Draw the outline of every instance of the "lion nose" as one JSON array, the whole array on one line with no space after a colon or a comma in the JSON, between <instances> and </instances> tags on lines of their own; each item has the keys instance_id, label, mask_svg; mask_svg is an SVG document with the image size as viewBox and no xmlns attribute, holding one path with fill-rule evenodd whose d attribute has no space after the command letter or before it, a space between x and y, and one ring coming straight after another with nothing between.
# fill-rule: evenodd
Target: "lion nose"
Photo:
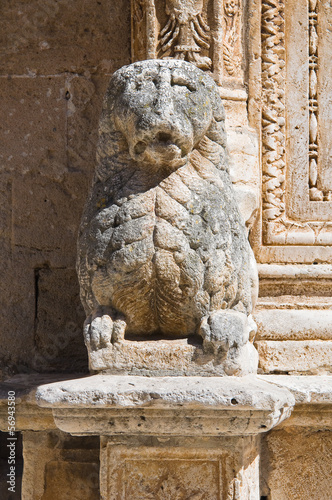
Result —
<instances>
[{"instance_id":1,"label":"lion nose","mask_svg":"<svg viewBox=\"0 0 332 500\"><path fill-rule=\"evenodd\" d=\"M170 142L172 139L172 137L170 133L163 132L159 132L156 136L156 138L159 142L164 143Z\"/></svg>"},{"instance_id":2,"label":"lion nose","mask_svg":"<svg viewBox=\"0 0 332 500\"><path fill-rule=\"evenodd\" d=\"M165 89L161 89L158 93L157 97L155 99L153 104L154 106L154 112L160 116L168 117L174 114L174 107L172 98L170 92Z\"/></svg>"}]
</instances>

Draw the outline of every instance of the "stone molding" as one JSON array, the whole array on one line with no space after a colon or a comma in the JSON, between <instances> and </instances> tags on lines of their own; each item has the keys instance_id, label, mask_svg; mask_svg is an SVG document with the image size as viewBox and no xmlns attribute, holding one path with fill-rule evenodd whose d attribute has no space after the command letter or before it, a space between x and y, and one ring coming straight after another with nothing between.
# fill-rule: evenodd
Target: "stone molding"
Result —
<instances>
[{"instance_id":1,"label":"stone molding","mask_svg":"<svg viewBox=\"0 0 332 500\"><path fill-rule=\"evenodd\" d=\"M24 376L18 375L0 385L0 429L5 433L7 429L7 396L9 387L17 393L17 431L32 430L38 431L56 429L55 414L57 423L64 421L67 428L72 417L71 431L79 431L77 424L84 423L90 434L98 430L104 433L106 425L101 423L107 416L118 426L115 434L119 435L120 426L132 427L136 434L143 434L148 430L161 433L160 422L164 421L166 428L175 425L173 436L179 431L181 436L187 427L187 436L201 432L199 425L205 420L205 430L209 430L208 435L222 435L223 430L229 435L234 435L241 430L246 434L265 432L268 428L259 428L265 417L265 423L286 426L310 426L323 429L332 428L332 376L261 375L254 377L203 378L199 377L169 377L154 379L146 377L118 377L102 375L59 381L59 376ZM230 424L230 417L234 417L234 411L238 413L236 423ZM118 385L111 386L106 381L117 379ZM144 421L141 417L148 418L148 422ZM189 424L183 425L189 418ZM113 417L118 413L118 418Z\"/></svg>"},{"instance_id":2,"label":"stone molding","mask_svg":"<svg viewBox=\"0 0 332 500\"><path fill-rule=\"evenodd\" d=\"M52 384L39 387L36 393L37 404L42 407L51 407L57 427L72 434L134 435L197 436L250 435L265 432L290 415L294 401L289 392L261 381L252 376L244 377L155 377L96 375L88 378Z\"/></svg>"},{"instance_id":3,"label":"stone molding","mask_svg":"<svg viewBox=\"0 0 332 500\"><path fill-rule=\"evenodd\" d=\"M262 132L262 212L253 241L257 259L261 262L310 263L316 260L323 262L331 262L332 228L331 220L332 208L330 182L330 149L328 137L326 109L331 105L330 66L326 59L331 35L325 27L332 17L332 9L327 3L311 0L308 5L303 1L286 3L282 0L252 2L249 10L254 13L251 24L252 50L261 57L261 65L254 64L250 72L249 100L251 120ZM261 103L257 98L261 94Z\"/></svg>"}]
</instances>

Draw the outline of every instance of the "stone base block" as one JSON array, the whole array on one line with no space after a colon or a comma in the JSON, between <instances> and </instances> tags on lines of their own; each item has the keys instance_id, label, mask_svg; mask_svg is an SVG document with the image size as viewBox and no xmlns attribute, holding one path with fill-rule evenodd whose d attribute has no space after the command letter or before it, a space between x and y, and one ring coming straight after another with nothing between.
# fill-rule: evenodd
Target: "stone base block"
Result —
<instances>
[{"instance_id":1,"label":"stone base block","mask_svg":"<svg viewBox=\"0 0 332 500\"><path fill-rule=\"evenodd\" d=\"M63 500L67 499L76 500L100 500L99 487L99 438L94 436L81 438L75 437L55 430L48 432L43 432L24 431L23 436L23 447L24 467L22 487L22 499L27 500L53 500L57 498Z\"/></svg>"},{"instance_id":2,"label":"stone base block","mask_svg":"<svg viewBox=\"0 0 332 500\"><path fill-rule=\"evenodd\" d=\"M257 438L251 436L215 439L201 439L193 440L181 438L176 439L150 438L127 438L117 439L106 437L101 438L101 466L100 470L101 498L105 500L119 499L124 500L157 500L172 499L219 500L231 498L240 500L259 500L259 459Z\"/></svg>"},{"instance_id":3,"label":"stone base block","mask_svg":"<svg viewBox=\"0 0 332 500\"><path fill-rule=\"evenodd\" d=\"M230 352L226 357L221 354L218 358L214 352L206 353L201 346L186 339L175 340L135 341L122 341L108 347L94 351L89 350L89 362L91 371L115 374L121 373L125 374L159 376L165 376L198 375L202 376L229 375L243 376L257 372L258 358L257 352L252 344L248 342L236 351L234 358Z\"/></svg>"},{"instance_id":4,"label":"stone base block","mask_svg":"<svg viewBox=\"0 0 332 500\"><path fill-rule=\"evenodd\" d=\"M73 435L87 435L91 434L112 435L189 436L252 435L268 431L290 415L294 404L294 398L288 390L250 376L246 377L142 377L129 376L97 375L90 377L40 386L36 393L37 404L45 408L52 408L54 419L58 428Z\"/></svg>"}]
</instances>

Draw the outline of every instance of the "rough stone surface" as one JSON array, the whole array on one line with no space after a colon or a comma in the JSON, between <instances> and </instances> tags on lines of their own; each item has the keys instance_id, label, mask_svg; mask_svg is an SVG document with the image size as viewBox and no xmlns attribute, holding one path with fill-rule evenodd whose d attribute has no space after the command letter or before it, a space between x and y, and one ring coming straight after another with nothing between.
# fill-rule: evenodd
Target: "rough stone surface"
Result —
<instances>
[{"instance_id":1,"label":"rough stone surface","mask_svg":"<svg viewBox=\"0 0 332 500\"><path fill-rule=\"evenodd\" d=\"M326 375L312 376L308 375L304 376L270 375L259 375L258 379L264 380L278 385L278 386L287 388L294 395L296 404L326 404L328 405L332 403L332 376Z\"/></svg>"},{"instance_id":2,"label":"rough stone surface","mask_svg":"<svg viewBox=\"0 0 332 500\"><path fill-rule=\"evenodd\" d=\"M34 0L28 3L23 0L8 1L2 3L1 28L2 37L1 44L1 61L0 70L1 74L19 75L30 74L56 75L63 73L105 72L110 73L125 63L130 58L130 8L128 3L122 0L115 2L108 0L96 0L82 4L80 0L75 0L69 3L65 0Z\"/></svg>"},{"instance_id":3,"label":"rough stone surface","mask_svg":"<svg viewBox=\"0 0 332 500\"><path fill-rule=\"evenodd\" d=\"M85 348L81 341L81 326L84 320L84 312L79 299L79 289L74 279L75 269L40 269L36 275L39 297L36 313L37 323L35 338L35 350L33 364L35 370L39 372L52 370L58 372L81 371L85 373L88 361ZM59 296L59 300L54 304L54 290L63 292ZM63 311L67 308L70 303L71 311L70 317L63 315Z\"/></svg>"},{"instance_id":4,"label":"rough stone surface","mask_svg":"<svg viewBox=\"0 0 332 500\"><path fill-rule=\"evenodd\" d=\"M56 0L8 1L1 2L0 31L0 107L1 111L0 192L0 323L0 379L18 372L31 372L36 350L35 338L40 340L41 330L34 312L39 308L49 317L47 337L53 338L67 334L66 324L76 321L77 293L78 287L76 275L71 271L75 265L77 231L94 166L98 124L102 100L110 75L130 60L130 4L123 1L101 0L90 2ZM65 283L54 277L55 288L38 290L35 279L41 269L48 269L58 278L62 272ZM59 311L64 288L69 288L68 304L62 308L61 322L54 317ZM74 345L82 352L84 343L78 328ZM42 363L46 370L54 369L54 362ZM41 321L45 327L45 315ZM77 369L74 362L71 369Z\"/></svg>"},{"instance_id":5,"label":"rough stone surface","mask_svg":"<svg viewBox=\"0 0 332 500\"><path fill-rule=\"evenodd\" d=\"M22 498L29 500L51 500L55 498L79 500L96 500L100 498L99 491L99 437L90 437L82 438L69 436L57 430L46 432L31 432L27 431L23 433L23 446L24 468L22 488Z\"/></svg>"},{"instance_id":6,"label":"rough stone surface","mask_svg":"<svg viewBox=\"0 0 332 500\"><path fill-rule=\"evenodd\" d=\"M277 409L279 404L287 403L291 407L293 399L286 390L282 390L252 376L238 378L234 377L223 378L219 377L156 377L96 375L85 378L53 383L39 386L36 395L36 400L40 406L49 407L68 407L72 406L87 407L94 407L117 406L132 407L152 404L156 406L189 405L213 406L227 408L254 408L258 410L269 409Z\"/></svg>"},{"instance_id":7,"label":"rough stone surface","mask_svg":"<svg viewBox=\"0 0 332 500\"><path fill-rule=\"evenodd\" d=\"M52 408L56 425L63 431L79 435L99 434L104 435L195 436L251 435L265 432L290 416L295 399L288 390L250 377L148 377L97 375L84 379L40 386L36 393L36 401L43 408Z\"/></svg>"},{"instance_id":8,"label":"rough stone surface","mask_svg":"<svg viewBox=\"0 0 332 500\"><path fill-rule=\"evenodd\" d=\"M127 500L145 499L152 498L157 500L193 498L201 500L221 500L227 498L238 498L242 500L259 500L259 484L258 479L259 469L258 442L254 437L240 438L226 438L215 440L207 439L194 441L186 439L168 439L164 442L157 439L140 439L132 440L105 438L101 439L101 495L108 500L121 497Z\"/></svg>"},{"instance_id":9,"label":"rough stone surface","mask_svg":"<svg viewBox=\"0 0 332 500\"><path fill-rule=\"evenodd\" d=\"M273 373L304 374L312 375L321 374L330 374L332 370L332 340L286 341L266 341L262 340L255 343L257 349L259 354L259 367L262 373Z\"/></svg>"},{"instance_id":10,"label":"rough stone surface","mask_svg":"<svg viewBox=\"0 0 332 500\"><path fill-rule=\"evenodd\" d=\"M229 174L224 123L224 111L215 85L209 77L189 63L178 61L156 61L139 62L119 70L112 78L106 95L100 124L97 168L91 192L82 221L79 242L78 270L83 304L88 315L84 330L85 340L90 352L106 348L112 351L113 345L125 337L151 337L181 338L199 334L203 339L203 349L219 357L218 365L222 365L221 357L234 359L233 366L225 369L226 374L238 373L243 363L244 373L251 371L240 352L254 327L246 322L257 294L255 265L235 199ZM100 368L90 357L90 368Z\"/></svg>"},{"instance_id":11,"label":"rough stone surface","mask_svg":"<svg viewBox=\"0 0 332 500\"><path fill-rule=\"evenodd\" d=\"M52 430L56 429L52 412L48 409L42 409L36 405L35 394L37 387L41 384L50 383L61 380L62 378L73 379L73 374L68 375L60 374L19 374L8 379L0 384L0 431L6 433L8 429L8 391L15 391L15 397L16 418L15 425L18 432L29 430L35 431Z\"/></svg>"},{"instance_id":12,"label":"rough stone surface","mask_svg":"<svg viewBox=\"0 0 332 500\"><path fill-rule=\"evenodd\" d=\"M332 431L316 431L312 432L309 428L291 429L275 430L267 434L263 441L264 447L264 454L262 458L262 483L261 494L265 494L272 500L311 500L316 499L327 500L331 498L332 479L331 475L332 449Z\"/></svg>"}]
</instances>

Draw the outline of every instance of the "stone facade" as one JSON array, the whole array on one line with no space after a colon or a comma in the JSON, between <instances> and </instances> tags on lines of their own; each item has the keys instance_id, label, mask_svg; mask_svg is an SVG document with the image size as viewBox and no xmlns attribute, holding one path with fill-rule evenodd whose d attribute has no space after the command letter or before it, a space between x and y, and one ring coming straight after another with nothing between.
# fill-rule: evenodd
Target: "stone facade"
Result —
<instances>
[{"instance_id":1,"label":"stone facade","mask_svg":"<svg viewBox=\"0 0 332 500\"><path fill-rule=\"evenodd\" d=\"M0 399L0 496L6 498L7 457L4 451L8 428L7 391L16 390L17 401L16 425L23 442L23 451L17 446L17 483L21 482L23 460L22 499L27 500L62 498L115 498L116 480L123 489L119 498L186 498L296 500L329 499L332 485L331 462L332 271L331 236L332 205L330 117L331 99L330 56L332 7L327 0L292 1L276 0L101 0L90 2L55 0L4 2L1 10L0 89L1 110L0 227L1 380ZM98 384L98 390L58 381L63 377L72 379L76 371L88 375L88 361L82 330L85 314L79 299L79 288L75 270L77 233L94 171L102 100L113 72L131 62L154 58L184 60L194 64L214 79L224 104L231 179L258 265L260 292L253 316L258 327L255 339L260 373L255 381L231 382L228 388L208 384L194 388L185 384L152 387L131 378L137 390L128 397L128 387ZM172 353L174 364L187 362L192 346L178 344ZM162 357L161 349L154 346L148 354L155 361L154 349ZM50 381L61 384L50 389Z\"/></svg>"},{"instance_id":2,"label":"stone facade","mask_svg":"<svg viewBox=\"0 0 332 500\"><path fill-rule=\"evenodd\" d=\"M130 7L127 2L96 1L82 8L80 1L74 2L48 0L44 1L6 3L2 6L1 23L2 40L1 47L0 85L2 117L1 180L1 294L1 369L5 374L32 370L45 371L87 371L86 353L81 333L84 314L79 298L79 291L75 271L77 230L94 167L95 149L101 104L110 76L114 71L130 61Z\"/></svg>"}]
</instances>

